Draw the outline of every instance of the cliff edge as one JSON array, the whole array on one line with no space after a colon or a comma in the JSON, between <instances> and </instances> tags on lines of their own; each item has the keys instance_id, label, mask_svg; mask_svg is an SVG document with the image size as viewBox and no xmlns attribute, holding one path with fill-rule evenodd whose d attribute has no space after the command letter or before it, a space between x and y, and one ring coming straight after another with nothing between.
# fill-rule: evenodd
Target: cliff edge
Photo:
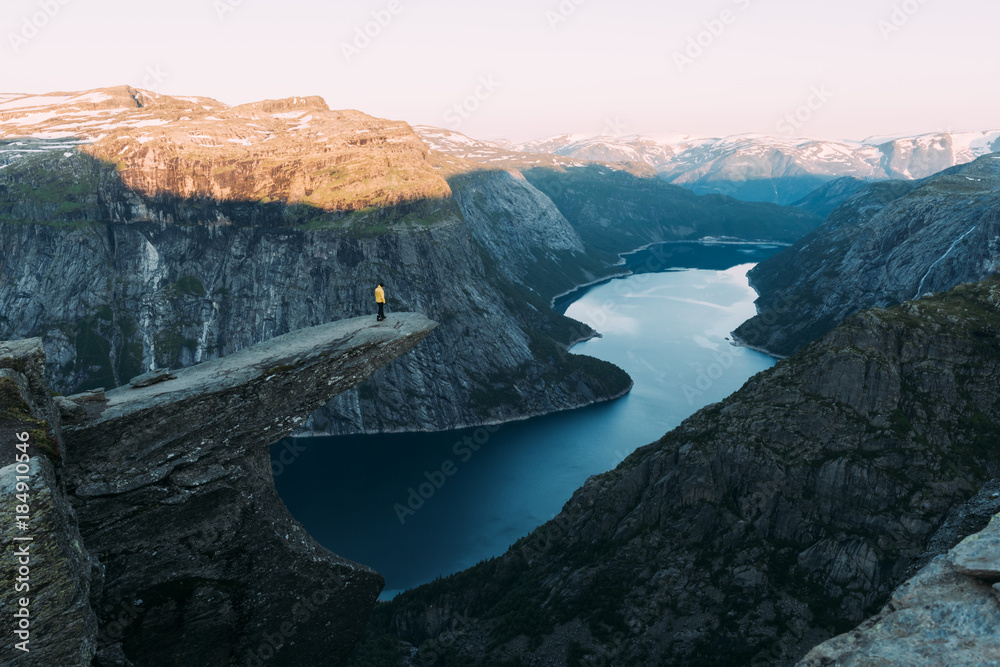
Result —
<instances>
[{"instance_id":1,"label":"cliff edge","mask_svg":"<svg viewBox=\"0 0 1000 667\"><path fill-rule=\"evenodd\" d=\"M403 313L378 323L371 317L342 321L296 331L217 360L179 370L146 375L119 389L56 399L63 417L61 458L50 481L71 500L62 509L63 524L36 529L47 539L68 543L83 554L64 554L41 568L75 565L77 571L60 579L72 593L62 605L79 630L72 652L66 648L71 641L38 626L33 636L39 647L59 648L57 663L33 662L29 664L90 665L92 656L101 667L149 664L337 664L343 661L363 629L384 581L375 571L327 552L289 515L274 488L268 445L292 433L316 408L415 347L437 324L420 315ZM104 579L99 586L87 587L85 559L97 560ZM34 608L40 624L51 620L45 608ZM12 647L4 646L0 660L12 659ZM5 535L4 557L16 547ZM50 465L43 457L33 457L32 466ZM38 364L45 363L36 340ZM30 660L43 660L33 650ZM24 365L15 357L9 365Z\"/></svg>"}]
</instances>

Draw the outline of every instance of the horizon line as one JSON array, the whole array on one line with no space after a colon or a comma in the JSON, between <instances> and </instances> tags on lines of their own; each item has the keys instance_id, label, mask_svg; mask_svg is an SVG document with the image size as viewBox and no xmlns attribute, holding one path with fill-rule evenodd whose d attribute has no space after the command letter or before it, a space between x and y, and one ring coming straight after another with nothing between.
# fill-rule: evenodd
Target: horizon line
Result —
<instances>
[{"instance_id":1,"label":"horizon line","mask_svg":"<svg viewBox=\"0 0 1000 667\"><path fill-rule=\"evenodd\" d=\"M865 145L876 145L901 139L913 139L933 135L963 134L1000 132L1000 127L989 128L930 130L913 133L875 133L860 139L812 135L792 136L751 130L727 134L707 135L670 131L638 132L621 135L567 131L555 134L537 135L527 140L511 140L505 136L484 138L441 126L372 114L356 107L331 108L324 95L295 95L283 97L266 97L247 102L232 103L209 95L170 94L126 83L79 90L56 90L43 93L0 91L0 107L18 97L43 97L61 94L82 94L118 88L128 88L158 96L180 99L188 97L202 97L214 100L230 108L269 101L318 97L333 111L356 111L373 117L404 122L412 128L425 127L462 135L472 139L491 143L506 142L513 144L525 144L570 137L575 141L602 139L612 139L622 141L630 139L649 139L660 145L671 146L700 141L719 141L730 139L755 137L793 142L822 142Z\"/></svg>"}]
</instances>

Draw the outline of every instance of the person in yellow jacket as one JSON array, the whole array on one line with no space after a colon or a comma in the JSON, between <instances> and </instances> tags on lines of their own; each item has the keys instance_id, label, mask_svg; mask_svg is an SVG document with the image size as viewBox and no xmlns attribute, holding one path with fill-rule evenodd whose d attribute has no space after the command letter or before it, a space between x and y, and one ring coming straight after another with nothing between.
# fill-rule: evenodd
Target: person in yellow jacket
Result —
<instances>
[{"instance_id":1,"label":"person in yellow jacket","mask_svg":"<svg viewBox=\"0 0 1000 667\"><path fill-rule=\"evenodd\" d=\"M378 305L378 312L377 321L381 321L385 319L384 311L385 299L385 295L383 287L381 283L379 283L376 288L375 293L375 298Z\"/></svg>"}]
</instances>

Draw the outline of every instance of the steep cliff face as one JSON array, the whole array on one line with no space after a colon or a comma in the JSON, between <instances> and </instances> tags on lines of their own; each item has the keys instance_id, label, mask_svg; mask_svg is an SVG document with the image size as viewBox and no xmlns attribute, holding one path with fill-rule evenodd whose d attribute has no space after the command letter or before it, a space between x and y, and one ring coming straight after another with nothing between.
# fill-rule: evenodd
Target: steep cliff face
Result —
<instances>
[{"instance_id":1,"label":"steep cliff face","mask_svg":"<svg viewBox=\"0 0 1000 667\"><path fill-rule=\"evenodd\" d=\"M405 365L390 365L362 390L343 395L309 426L330 433L446 428L502 420L575 407L622 393L631 385L626 375L610 365L560 354L557 341L573 338L569 321L550 312L544 299L490 276L489 256L479 248L456 212L444 212L440 218L409 231L373 232L227 226L182 226L153 223L90 226L76 229L20 225L2 226L0 302L7 304L0 325L6 336L45 335L54 386L62 391L116 386L151 368L184 366L221 356L290 331L322 322L373 313L373 286L379 281L386 283L390 312L403 309L424 311L441 323L440 332ZM495 350L485 359L480 350Z\"/></svg>"},{"instance_id":2,"label":"steep cliff face","mask_svg":"<svg viewBox=\"0 0 1000 667\"><path fill-rule=\"evenodd\" d=\"M0 664L89 666L97 648L98 621L90 602L92 594L102 589L103 567L84 544L77 523L77 517L57 473L63 461L63 444L59 416L44 380L44 349L40 339L0 343L0 487L0 507L6 520L0 528L0 597L8 625L0 640Z\"/></svg>"},{"instance_id":3,"label":"steep cliff face","mask_svg":"<svg viewBox=\"0 0 1000 667\"><path fill-rule=\"evenodd\" d=\"M621 395L631 386L627 375L606 363L564 355L565 344L593 332L550 312L538 278L557 268L547 284L557 291L608 273L607 267L586 255L577 236L548 200L516 175L487 173L467 180L482 185L482 194L456 199L410 127L349 111L332 113L319 98L294 98L230 108L207 98L172 98L123 88L21 99L0 120L0 130L33 133L36 138L11 140L0 182L0 332L5 337L45 336L52 382L61 391L117 386L152 368L185 366L224 355L294 329L372 312L374 284L386 283L390 309L411 308L432 314L444 326L415 363L386 369L359 391L347 393L305 426L318 433L443 429L514 419L575 407ZM482 349L498 351L484 359Z\"/></svg>"},{"instance_id":4,"label":"steep cliff face","mask_svg":"<svg viewBox=\"0 0 1000 667\"><path fill-rule=\"evenodd\" d=\"M894 181L872 185L853 196L831 214L825 224L787 250L758 265L749 276L761 296L757 302L759 314L735 331L748 344L784 355L821 336L851 314L873 306L882 307L985 278L1000 270L1000 156L986 156L971 164L955 168L920 182Z\"/></svg>"},{"instance_id":5,"label":"steep cliff face","mask_svg":"<svg viewBox=\"0 0 1000 667\"><path fill-rule=\"evenodd\" d=\"M531 265L539 260L533 255L537 252L584 254L583 241L552 201L529 184L518 171L488 171L469 174L455 179L460 185L455 188L456 199L474 237L498 262L505 276L512 281L517 281Z\"/></svg>"},{"instance_id":6,"label":"steep cliff face","mask_svg":"<svg viewBox=\"0 0 1000 667\"><path fill-rule=\"evenodd\" d=\"M511 283L527 286L536 294L551 296L576 285L588 283L618 271L611 266L611 256L606 257L585 245L578 231L566 218L550 198L536 188L517 170L485 170L471 169L451 175L449 179L457 203L476 241L492 257L495 270ZM579 327L580 334L586 335L586 327Z\"/></svg>"},{"instance_id":7,"label":"steep cliff face","mask_svg":"<svg viewBox=\"0 0 1000 667\"><path fill-rule=\"evenodd\" d=\"M0 502L13 519L2 528L3 603L21 629L0 639L3 664L127 667L151 664L342 664L359 636L384 582L376 572L324 550L291 518L274 489L268 444L289 434L328 398L358 384L391 360L411 350L430 334L437 324L418 314L397 314L378 324L365 317L296 331L219 359L169 373L148 374L111 392L93 392L52 400L44 378L44 350L41 339L0 343L0 455L5 465L0 471Z\"/></svg>"},{"instance_id":8,"label":"steep cliff face","mask_svg":"<svg viewBox=\"0 0 1000 667\"><path fill-rule=\"evenodd\" d=\"M200 665L267 664L340 664L357 640L384 582L376 572L326 551L289 515L274 488L268 445L288 435L328 398L357 384L391 360L411 350L434 330L435 323L415 314L399 314L377 324L369 318L348 320L296 331L219 359L98 395L76 395L67 401L79 409L64 429L67 443L63 476L77 513L84 545L99 557L106 571L104 586L91 600L101 626L97 649L101 665L196 664Z\"/></svg>"},{"instance_id":9,"label":"steep cliff face","mask_svg":"<svg viewBox=\"0 0 1000 667\"><path fill-rule=\"evenodd\" d=\"M529 664L562 664L587 657L619 664L788 664L821 641L852 626L882 605L947 515L1000 469L1000 409L994 392L1000 375L1000 280L995 279L886 310L873 310L856 315L818 342L754 378L729 399L702 410L658 442L638 450L613 471L587 480L557 517L514 545L505 556L405 594L377 612L382 627L405 639L442 652L440 634L458 632L452 651L481 661L521 658Z\"/></svg>"}]
</instances>

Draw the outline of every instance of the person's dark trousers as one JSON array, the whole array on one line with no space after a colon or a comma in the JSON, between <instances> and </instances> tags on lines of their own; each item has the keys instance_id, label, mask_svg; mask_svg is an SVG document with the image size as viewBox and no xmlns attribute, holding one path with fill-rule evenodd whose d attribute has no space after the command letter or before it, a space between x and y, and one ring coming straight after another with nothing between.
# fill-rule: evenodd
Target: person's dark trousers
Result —
<instances>
[{"instance_id":1,"label":"person's dark trousers","mask_svg":"<svg viewBox=\"0 0 1000 667\"><path fill-rule=\"evenodd\" d=\"M381 320L385 318L384 311L384 304L382 303L378 303L378 319Z\"/></svg>"}]
</instances>

